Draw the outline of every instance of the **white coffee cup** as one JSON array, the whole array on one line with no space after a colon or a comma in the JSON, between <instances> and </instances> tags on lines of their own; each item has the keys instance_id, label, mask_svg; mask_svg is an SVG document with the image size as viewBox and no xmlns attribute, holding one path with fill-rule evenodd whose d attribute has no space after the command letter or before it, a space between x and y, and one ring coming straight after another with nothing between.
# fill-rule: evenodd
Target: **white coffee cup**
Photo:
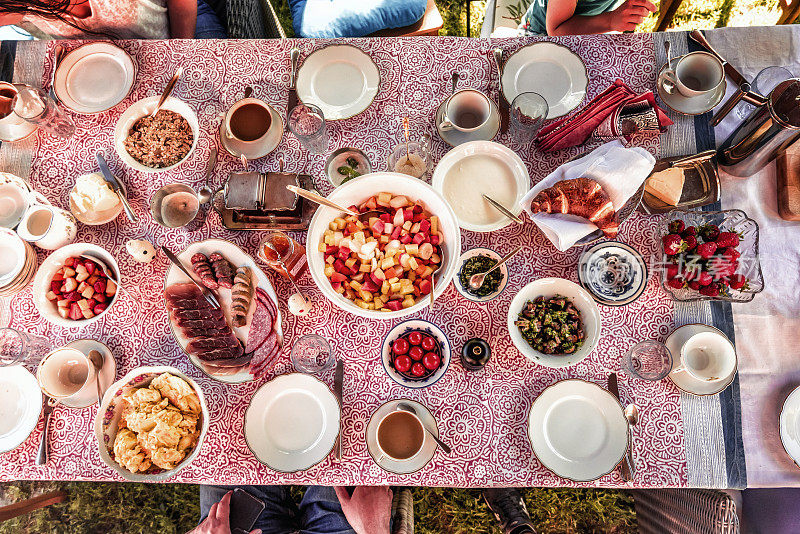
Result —
<instances>
[{"instance_id":1,"label":"white coffee cup","mask_svg":"<svg viewBox=\"0 0 800 534\"><path fill-rule=\"evenodd\" d=\"M378 461L385 458L400 462L410 461L419 455L423 447L425 439L425 432L422 422L416 415L406 411L396 410L385 415L378 423L376 434L376 440L380 453ZM410 440L405 444L403 440Z\"/></svg>"},{"instance_id":2,"label":"white coffee cup","mask_svg":"<svg viewBox=\"0 0 800 534\"><path fill-rule=\"evenodd\" d=\"M680 58L675 64L674 69L669 66L660 73L659 82L667 93L674 94L676 89L682 95L688 98L711 94L718 90L725 77L723 64L716 56L704 51L690 52Z\"/></svg>"},{"instance_id":3,"label":"white coffee cup","mask_svg":"<svg viewBox=\"0 0 800 534\"><path fill-rule=\"evenodd\" d=\"M72 348L62 347L47 354L39 364L36 375L39 384L43 392L53 399L60 400L82 396L91 388L96 388L96 369L84 352Z\"/></svg>"},{"instance_id":4,"label":"white coffee cup","mask_svg":"<svg viewBox=\"0 0 800 534\"><path fill-rule=\"evenodd\" d=\"M736 369L737 361L735 349L733 345L727 337L720 333L707 331L698 333L690 337L683 345L681 349L681 363L672 370L672 374L685 372L700 381L708 383L719 383L727 380Z\"/></svg>"},{"instance_id":5,"label":"white coffee cup","mask_svg":"<svg viewBox=\"0 0 800 534\"><path fill-rule=\"evenodd\" d=\"M479 91L472 89L465 89L455 93L449 97L444 106L442 120L439 124L439 128L443 131L457 130L463 132L473 132L485 126L491 118L493 111L491 103L487 96Z\"/></svg>"},{"instance_id":6,"label":"white coffee cup","mask_svg":"<svg viewBox=\"0 0 800 534\"><path fill-rule=\"evenodd\" d=\"M226 112L221 131L224 138L224 146L230 151L235 151L237 156L242 155L249 159L256 159L266 146L278 143L281 135L280 128L280 121L276 118L270 105L260 99L249 97L238 101ZM261 135L243 135L242 124L238 121L248 109L256 112L253 116L264 120L253 121L247 125L250 134L254 131ZM255 129L260 122L262 131Z\"/></svg>"},{"instance_id":7,"label":"white coffee cup","mask_svg":"<svg viewBox=\"0 0 800 534\"><path fill-rule=\"evenodd\" d=\"M39 247L46 250L54 250L74 241L77 233L77 221L70 212L48 204L37 204L27 210L17 228L17 233L27 241L33 242Z\"/></svg>"}]
</instances>

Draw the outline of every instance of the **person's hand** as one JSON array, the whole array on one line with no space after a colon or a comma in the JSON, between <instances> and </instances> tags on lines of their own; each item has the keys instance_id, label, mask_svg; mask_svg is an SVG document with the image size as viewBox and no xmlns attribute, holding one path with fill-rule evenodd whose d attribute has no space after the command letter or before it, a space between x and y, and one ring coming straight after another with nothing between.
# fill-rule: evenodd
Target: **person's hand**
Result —
<instances>
[{"instance_id":1,"label":"person's hand","mask_svg":"<svg viewBox=\"0 0 800 534\"><path fill-rule=\"evenodd\" d=\"M615 31L634 31L639 24L648 16L650 12L656 12L657 8L650 0L626 0L623 4L608 14L609 16L610 30Z\"/></svg>"},{"instance_id":2,"label":"person's hand","mask_svg":"<svg viewBox=\"0 0 800 534\"><path fill-rule=\"evenodd\" d=\"M360 486L355 488L351 497L345 487L334 487L346 519L357 534L388 534L390 530L392 495L391 489L387 487L378 487Z\"/></svg>"},{"instance_id":3,"label":"person's hand","mask_svg":"<svg viewBox=\"0 0 800 534\"><path fill-rule=\"evenodd\" d=\"M206 519L188 534L231 534L229 519L230 513L230 504L232 491L228 491L221 500L212 506ZM261 529L255 529L249 534L261 534Z\"/></svg>"}]
</instances>

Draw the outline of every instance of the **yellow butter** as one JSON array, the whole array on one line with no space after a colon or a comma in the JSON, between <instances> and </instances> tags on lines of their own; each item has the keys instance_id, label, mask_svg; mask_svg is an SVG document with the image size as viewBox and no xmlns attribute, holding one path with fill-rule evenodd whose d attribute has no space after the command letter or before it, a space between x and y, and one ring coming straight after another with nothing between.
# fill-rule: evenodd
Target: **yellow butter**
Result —
<instances>
[{"instance_id":1,"label":"yellow butter","mask_svg":"<svg viewBox=\"0 0 800 534\"><path fill-rule=\"evenodd\" d=\"M645 190L657 198L670 205L677 205L680 201L685 179L684 173L681 168L673 167L660 172L654 173L646 182Z\"/></svg>"}]
</instances>

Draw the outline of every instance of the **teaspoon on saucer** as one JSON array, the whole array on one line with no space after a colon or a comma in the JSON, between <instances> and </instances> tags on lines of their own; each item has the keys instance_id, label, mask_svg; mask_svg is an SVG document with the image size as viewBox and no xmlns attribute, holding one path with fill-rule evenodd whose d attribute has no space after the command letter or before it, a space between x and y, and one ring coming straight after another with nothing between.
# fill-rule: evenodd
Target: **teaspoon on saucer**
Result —
<instances>
[{"instance_id":1,"label":"teaspoon on saucer","mask_svg":"<svg viewBox=\"0 0 800 534\"><path fill-rule=\"evenodd\" d=\"M445 453L450 454L452 449L441 440L432 432L428 429L426 425L420 420L420 422L423 428L434 440L441 447ZM400 411L404 411L410 413L419 419L419 415L413 406L403 402L398 403L396 408Z\"/></svg>"}]
</instances>

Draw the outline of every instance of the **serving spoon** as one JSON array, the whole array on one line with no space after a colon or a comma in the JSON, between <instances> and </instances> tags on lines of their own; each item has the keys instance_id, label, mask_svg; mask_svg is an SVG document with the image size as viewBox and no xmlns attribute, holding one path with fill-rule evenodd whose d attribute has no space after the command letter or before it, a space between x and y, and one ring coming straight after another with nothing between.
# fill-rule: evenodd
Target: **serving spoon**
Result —
<instances>
[{"instance_id":1,"label":"serving spoon","mask_svg":"<svg viewBox=\"0 0 800 534\"><path fill-rule=\"evenodd\" d=\"M498 268L505 263L520 251L522 247L520 246L510 252L503 257L493 266L488 270L482 273L476 273L470 277L469 282L470 289L477 290L483 286L486 276Z\"/></svg>"},{"instance_id":2,"label":"serving spoon","mask_svg":"<svg viewBox=\"0 0 800 534\"><path fill-rule=\"evenodd\" d=\"M497 201L485 194L482 194L482 196L487 202L504 215L513 221L518 224L524 224L524 221L518 216L514 214L507 208Z\"/></svg>"},{"instance_id":3,"label":"serving spoon","mask_svg":"<svg viewBox=\"0 0 800 534\"><path fill-rule=\"evenodd\" d=\"M346 208L314 192L287 183L286 189L300 196L318 204L326 206L343 212L349 215L358 217L362 221L371 217L378 216L386 212L376 210L371 210L361 213L356 212L348 208Z\"/></svg>"},{"instance_id":4,"label":"serving spoon","mask_svg":"<svg viewBox=\"0 0 800 534\"><path fill-rule=\"evenodd\" d=\"M155 117L157 113L161 108L164 103L173 91L174 87L179 79L182 75L183 70L183 66L179 66L175 73L171 79L167 84L155 108L150 115L150 117Z\"/></svg>"},{"instance_id":5,"label":"serving spoon","mask_svg":"<svg viewBox=\"0 0 800 534\"><path fill-rule=\"evenodd\" d=\"M447 445L429 430L427 426L419 419L419 415L415 408L409 404L403 402L397 403L397 410L407 412L417 417L420 421L420 423L423 428L434 440L441 447L445 453L450 454L452 449Z\"/></svg>"}]
</instances>

